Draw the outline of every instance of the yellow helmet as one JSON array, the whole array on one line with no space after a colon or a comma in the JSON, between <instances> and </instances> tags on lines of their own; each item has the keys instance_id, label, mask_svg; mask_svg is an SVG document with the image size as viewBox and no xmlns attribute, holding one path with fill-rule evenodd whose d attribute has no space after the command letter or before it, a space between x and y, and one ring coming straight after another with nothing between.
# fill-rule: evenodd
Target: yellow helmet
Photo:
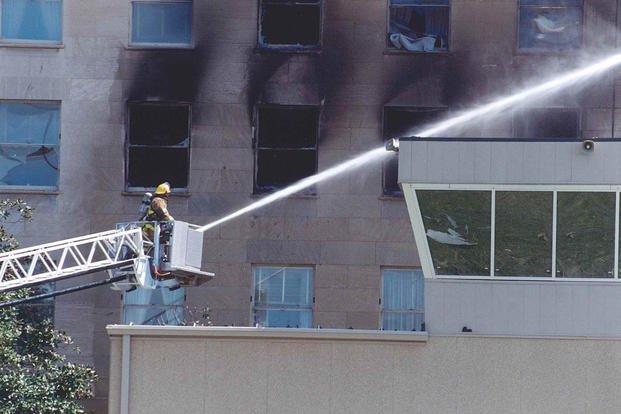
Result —
<instances>
[{"instance_id":1,"label":"yellow helmet","mask_svg":"<svg viewBox=\"0 0 621 414\"><path fill-rule=\"evenodd\" d=\"M159 185L158 185L155 191L155 194L168 194L171 192L170 185L168 182L165 182Z\"/></svg>"}]
</instances>

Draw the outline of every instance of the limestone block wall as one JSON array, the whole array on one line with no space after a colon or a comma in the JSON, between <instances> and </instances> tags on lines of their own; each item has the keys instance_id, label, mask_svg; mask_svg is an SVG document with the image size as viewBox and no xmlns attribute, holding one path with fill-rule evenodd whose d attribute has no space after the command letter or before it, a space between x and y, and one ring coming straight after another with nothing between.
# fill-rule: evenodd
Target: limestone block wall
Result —
<instances>
[{"instance_id":1,"label":"limestone block wall","mask_svg":"<svg viewBox=\"0 0 621 414\"><path fill-rule=\"evenodd\" d=\"M438 336L421 333L388 333L353 330L303 330L239 328L143 327L109 326L111 353L109 413L158 413L181 412L204 413L379 413L613 413L621 410L621 399L616 391L621 368L621 341L614 339L452 335Z\"/></svg>"}]
</instances>

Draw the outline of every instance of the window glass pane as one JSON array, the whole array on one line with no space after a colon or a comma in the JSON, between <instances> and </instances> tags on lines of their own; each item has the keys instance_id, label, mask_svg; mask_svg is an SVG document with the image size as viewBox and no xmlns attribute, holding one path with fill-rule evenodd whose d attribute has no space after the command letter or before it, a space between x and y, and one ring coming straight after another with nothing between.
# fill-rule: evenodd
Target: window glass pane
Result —
<instances>
[{"instance_id":1,"label":"window glass pane","mask_svg":"<svg viewBox=\"0 0 621 414\"><path fill-rule=\"evenodd\" d=\"M300 267L258 267L253 270L254 276L254 314L255 322L265 326L280 327L310 327L312 323L312 269Z\"/></svg>"},{"instance_id":2,"label":"window glass pane","mask_svg":"<svg viewBox=\"0 0 621 414\"><path fill-rule=\"evenodd\" d=\"M123 296L123 305L124 315L123 320L125 324L133 323L143 325L183 325L185 322L184 318L185 312L185 290L182 288L171 291L169 288L158 288L153 290L138 288L130 292L125 292Z\"/></svg>"},{"instance_id":3,"label":"window glass pane","mask_svg":"<svg viewBox=\"0 0 621 414\"><path fill-rule=\"evenodd\" d=\"M60 0L2 0L0 3L2 7L1 11L2 19L0 26L2 29L1 35L3 39L18 40L37 40L59 42L61 41L62 4Z\"/></svg>"},{"instance_id":4,"label":"window glass pane","mask_svg":"<svg viewBox=\"0 0 621 414\"><path fill-rule=\"evenodd\" d=\"M383 308L387 310L417 310L422 311L424 308L424 294L423 275L421 271L391 269L383 270L383 283L382 290L383 294L382 303Z\"/></svg>"},{"instance_id":5,"label":"window glass pane","mask_svg":"<svg viewBox=\"0 0 621 414\"><path fill-rule=\"evenodd\" d=\"M302 47L307 46L318 46L320 39L320 17L321 13L320 6L315 4L300 4L286 3L278 4L263 2L261 9L260 42L263 45L285 45Z\"/></svg>"},{"instance_id":6,"label":"window glass pane","mask_svg":"<svg viewBox=\"0 0 621 414\"><path fill-rule=\"evenodd\" d=\"M187 44L191 44L192 10L192 2L134 2L132 5L132 42L137 43L156 43Z\"/></svg>"},{"instance_id":7,"label":"window glass pane","mask_svg":"<svg viewBox=\"0 0 621 414\"><path fill-rule=\"evenodd\" d=\"M583 0L520 0L520 6L537 6L558 7L565 7L570 6L581 7Z\"/></svg>"},{"instance_id":8,"label":"window glass pane","mask_svg":"<svg viewBox=\"0 0 621 414\"><path fill-rule=\"evenodd\" d=\"M548 50L553 50L572 49L580 47L581 43L582 17L582 10L579 8L556 8L520 7L519 48L536 48Z\"/></svg>"},{"instance_id":9,"label":"window glass pane","mask_svg":"<svg viewBox=\"0 0 621 414\"><path fill-rule=\"evenodd\" d=\"M390 8L390 20L388 38L388 47L394 49L401 49L414 52L418 51L425 52L448 50L449 12L449 7L443 6L402 6Z\"/></svg>"},{"instance_id":10,"label":"window glass pane","mask_svg":"<svg viewBox=\"0 0 621 414\"><path fill-rule=\"evenodd\" d=\"M553 192L507 192L497 191L496 196L495 235L495 276L551 276Z\"/></svg>"},{"instance_id":11,"label":"window glass pane","mask_svg":"<svg viewBox=\"0 0 621 414\"><path fill-rule=\"evenodd\" d=\"M453 191L431 190L417 190L417 195L434 267L437 275L489 275L491 218L490 209L491 193L487 191Z\"/></svg>"},{"instance_id":12,"label":"window glass pane","mask_svg":"<svg viewBox=\"0 0 621 414\"><path fill-rule=\"evenodd\" d=\"M533 109L518 111L514 116L514 137L519 138L575 138L579 137L579 120L578 111L573 109L564 110L560 109Z\"/></svg>"},{"instance_id":13,"label":"window glass pane","mask_svg":"<svg viewBox=\"0 0 621 414\"><path fill-rule=\"evenodd\" d=\"M382 329L385 330L408 331L423 331L424 315L425 314L417 312L398 312L384 311L382 315Z\"/></svg>"},{"instance_id":14,"label":"window glass pane","mask_svg":"<svg viewBox=\"0 0 621 414\"><path fill-rule=\"evenodd\" d=\"M557 277L593 277L608 278L613 277L614 262L615 202L615 193L565 192L559 192L557 198L557 253L556 257Z\"/></svg>"},{"instance_id":15,"label":"window glass pane","mask_svg":"<svg viewBox=\"0 0 621 414\"><path fill-rule=\"evenodd\" d=\"M306 311L282 310L278 310L260 310L255 313L255 322L262 326L271 327L294 328L312 328L312 312L307 310Z\"/></svg>"},{"instance_id":16,"label":"window glass pane","mask_svg":"<svg viewBox=\"0 0 621 414\"><path fill-rule=\"evenodd\" d=\"M0 184L20 186L34 186L57 187L59 159L59 130L60 106L56 104L0 103Z\"/></svg>"},{"instance_id":17,"label":"window glass pane","mask_svg":"<svg viewBox=\"0 0 621 414\"><path fill-rule=\"evenodd\" d=\"M391 0L391 5L441 5L448 6L449 4L449 0Z\"/></svg>"}]
</instances>

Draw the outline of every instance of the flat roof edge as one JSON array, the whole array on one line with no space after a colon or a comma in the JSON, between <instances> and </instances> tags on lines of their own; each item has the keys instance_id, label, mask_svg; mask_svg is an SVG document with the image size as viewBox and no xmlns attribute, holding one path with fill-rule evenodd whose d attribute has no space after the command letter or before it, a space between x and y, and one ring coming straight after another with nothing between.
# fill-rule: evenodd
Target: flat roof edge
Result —
<instances>
[{"instance_id":1,"label":"flat roof edge","mask_svg":"<svg viewBox=\"0 0 621 414\"><path fill-rule=\"evenodd\" d=\"M539 143L544 142L573 142L573 143L586 141L601 142L621 142L621 138L601 138L597 137L589 138L504 138L492 137L488 138L470 137L425 137L410 136L406 137L397 137L396 140L407 142L503 142L507 143L514 142L535 142Z\"/></svg>"},{"instance_id":2,"label":"flat roof edge","mask_svg":"<svg viewBox=\"0 0 621 414\"><path fill-rule=\"evenodd\" d=\"M390 331L347 329L309 329L287 328L276 328L191 326L157 326L135 325L108 325L106 329L110 337L129 335L138 337L198 337L252 339L293 339L316 340L347 341L407 342L428 342L428 332Z\"/></svg>"}]
</instances>

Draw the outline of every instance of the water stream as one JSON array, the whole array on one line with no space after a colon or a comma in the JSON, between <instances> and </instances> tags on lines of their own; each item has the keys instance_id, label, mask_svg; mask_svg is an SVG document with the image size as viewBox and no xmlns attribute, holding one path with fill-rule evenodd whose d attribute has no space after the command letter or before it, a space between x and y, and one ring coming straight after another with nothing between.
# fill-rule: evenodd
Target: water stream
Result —
<instances>
[{"instance_id":1,"label":"water stream","mask_svg":"<svg viewBox=\"0 0 621 414\"><path fill-rule=\"evenodd\" d=\"M529 100L534 100L554 93L576 83L601 74L617 65L621 64L621 54L616 54L579 69L562 74L552 79L523 90L512 95L499 98L489 103L478 106L461 114L434 124L419 132L411 133L415 136L428 137L447 132L452 128L486 116L494 116L509 108ZM383 146L358 155L354 158L303 179L283 189L273 193L234 212L199 228L198 231L204 232L219 225L272 203L318 183L347 172L351 172L358 168L385 157L389 153Z\"/></svg>"}]
</instances>

